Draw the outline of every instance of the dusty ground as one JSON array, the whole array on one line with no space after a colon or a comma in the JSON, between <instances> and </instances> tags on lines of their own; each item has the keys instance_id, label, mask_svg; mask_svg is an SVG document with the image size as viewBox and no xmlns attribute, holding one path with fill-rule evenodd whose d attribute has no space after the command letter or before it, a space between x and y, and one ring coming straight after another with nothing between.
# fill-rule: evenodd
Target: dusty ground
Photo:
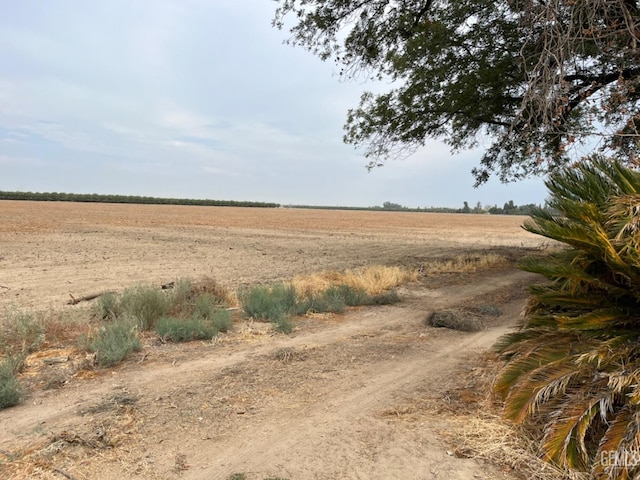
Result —
<instances>
[{"instance_id":1,"label":"dusty ground","mask_svg":"<svg viewBox=\"0 0 640 480\"><path fill-rule=\"evenodd\" d=\"M524 304L525 285L537 279L512 268L430 277L401 289L402 303L392 306L349 310L345 315L299 319L293 335L273 335L266 325L237 320L232 332L210 343L165 346L149 338L141 352L117 369L78 375L66 374L81 358L72 352L69 363L47 366L52 388L34 385L22 405L0 412L0 478L95 479L226 479L234 473L244 473L247 479L469 479L520 478L510 468L476 459L461 458L451 436L452 419L473 412L473 405L482 403L487 385L476 360L515 323ZM82 309L84 305L66 306L69 293L77 296L106 289L121 289L137 281L164 282L177 278L209 275L230 286L288 278L296 274L374 264L401 264L411 268L431 258L464 251L541 246L543 241L519 229L522 218L488 216L286 210L255 210L223 208L0 202L0 307ZM503 316L481 318L488 328L478 333L462 333L425 326L428 313L445 308L467 309L484 305L498 306ZM32 358L25 376L38 366L39 358Z\"/></svg>"}]
</instances>

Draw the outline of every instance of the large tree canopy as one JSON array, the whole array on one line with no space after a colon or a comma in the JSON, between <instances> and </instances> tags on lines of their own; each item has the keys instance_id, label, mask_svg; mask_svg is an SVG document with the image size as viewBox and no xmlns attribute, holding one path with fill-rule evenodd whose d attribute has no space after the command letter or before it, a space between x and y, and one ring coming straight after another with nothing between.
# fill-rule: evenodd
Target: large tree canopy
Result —
<instances>
[{"instance_id":1,"label":"large tree canopy","mask_svg":"<svg viewBox=\"0 0 640 480\"><path fill-rule=\"evenodd\" d=\"M636 163L640 149L640 15L636 1L617 0L275 0L279 3L273 25L290 30L289 44L303 46L324 59L335 59L344 78L370 77L389 80L390 90L384 93L364 93L359 106L347 112L345 142L364 147L372 167L395 157L410 154L428 139L442 139L456 151L490 143L474 173L478 185L495 173L504 182L551 171L597 149L628 163Z\"/></svg>"}]
</instances>

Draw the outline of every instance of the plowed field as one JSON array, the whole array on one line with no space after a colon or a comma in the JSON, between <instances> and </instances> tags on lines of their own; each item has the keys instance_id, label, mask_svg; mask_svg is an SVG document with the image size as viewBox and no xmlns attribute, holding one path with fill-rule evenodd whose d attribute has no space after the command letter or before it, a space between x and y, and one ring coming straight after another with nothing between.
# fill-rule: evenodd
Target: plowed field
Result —
<instances>
[{"instance_id":1,"label":"plowed field","mask_svg":"<svg viewBox=\"0 0 640 480\"><path fill-rule=\"evenodd\" d=\"M107 290L120 290L138 282L163 283L180 278L210 276L228 287L287 279L296 275L328 270L341 270L374 264L415 266L427 259L480 249L541 245L543 240L520 229L525 217L478 215L296 209L267 209L220 207L100 204L47 202L0 201L0 307L61 308L72 296L79 297Z\"/></svg>"},{"instance_id":2,"label":"plowed field","mask_svg":"<svg viewBox=\"0 0 640 480\"><path fill-rule=\"evenodd\" d=\"M536 464L534 456L500 456L509 439L508 429L484 409L496 361L484 360L494 340L514 326L526 301L526 286L538 279L507 264L479 271L428 275L400 289L399 305L353 308L339 315L297 317L292 335L275 334L270 327L239 316L229 332L209 342L171 344L147 334L143 348L114 369L84 369L85 353L66 344L28 357L20 379L28 386L19 405L0 411L0 478L15 480L147 480L373 479L522 480L533 476L519 471ZM70 295L78 297L106 290L120 290L139 282L159 284L180 278L210 277L229 287L286 279L301 274L379 264L416 268L436 258L490 251L518 257L523 247L543 247L544 241L520 229L523 217L413 213L20 202L0 202L0 308L72 310L81 315L88 304L66 305ZM430 327L424 320L433 312L446 309L477 313L483 305L500 315L480 318L486 328L474 334ZM543 479L553 479L550 469L545 467Z\"/></svg>"}]
</instances>

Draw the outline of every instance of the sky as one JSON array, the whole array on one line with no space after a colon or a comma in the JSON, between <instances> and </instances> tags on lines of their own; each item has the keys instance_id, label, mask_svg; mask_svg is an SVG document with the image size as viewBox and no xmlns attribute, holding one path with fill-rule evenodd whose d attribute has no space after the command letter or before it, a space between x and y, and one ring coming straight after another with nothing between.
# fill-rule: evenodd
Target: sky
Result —
<instances>
[{"instance_id":1,"label":"sky","mask_svg":"<svg viewBox=\"0 0 640 480\"><path fill-rule=\"evenodd\" d=\"M277 3L267 0L39 0L0 0L0 191L89 193L272 202L283 204L369 207L391 202L411 207L461 207L463 203L489 205L543 203L547 195L542 178L504 185L495 180L475 189L471 169L479 163L481 150L452 154L444 142L432 141L409 158L390 162L368 173L363 152L341 142L347 110L357 106L361 93L386 87L357 81L342 82L332 61L323 62L304 49L283 44L289 34L270 26Z\"/></svg>"}]
</instances>

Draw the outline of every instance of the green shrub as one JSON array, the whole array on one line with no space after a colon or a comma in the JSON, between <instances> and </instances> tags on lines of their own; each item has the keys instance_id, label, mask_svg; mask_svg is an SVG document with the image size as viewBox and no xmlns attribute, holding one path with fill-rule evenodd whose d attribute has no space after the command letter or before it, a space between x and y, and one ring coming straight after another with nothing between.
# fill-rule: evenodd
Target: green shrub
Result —
<instances>
[{"instance_id":1,"label":"green shrub","mask_svg":"<svg viewBox=\"0 0 640 480\"><path fill-rule=\"evenodd\" d=\"M226 480L246 480L246 475L243 473L236 473L229 475Z\"/></svg>"},{"instance_id":2,"label":"green shrub","mask_svg":"<svg viewBox=\"0 0 640 480\"><path fill-rule=\"evenodd\" d=\"M273 322L277 331L288 332L292 331L291 315L302 315L310 312L317 313L329 312L334 313L342 312L346 306L371 305L379 305L395 303L399 301L397 292L393 291L378 295L370 296L362 289L343 284L332 286L320 293L309 292L302 298L297 298L295 287L277 284L273 286L259 286L240 294L243 309L246 314L254 318Z\"/></svg>"},{"instance_id":3,"label":"green shrub","mask_svg":"<svg viewBox=\"0 0 640 480\"><path fill-rule=\"evenodd\" d=\"M400 302L400 298L396 290L392 290L382 294L371 296L370 301L370 305L387 305L394 304Z\"/></svg>"},{"instance_id":4,"label":"green shrub","mask_svg":"<svg viewBox=\"0 0 640 480\"><path fill-rule=\"evenodd\" d=\"M265 320L276 322L288 313L295 311L296 303L296 292L294 286L286 286L282 284L277 284L272 286L258 286L251 289L247 292L241 294L242 307L246 314L256 319Z\"/></svg>"},{"instance_id":5,"label":"green shrub","mask_svg":"<svg viewBox=\"0 0 640 480\"><path fill-rule=\"evenodd\" d=\"M211 320L214 326L221 332L227 332L232 324L232 319L231 314L228 310L224 309L218 309L212 316Z\"/></svg>"},{"instance_id":6,"label":"green shrub","mask_svg":"<svg viewBox=\"0 0 640 480\"><path fill-rule=\"evenodd\" d=\"M98 364L103 367L109 367L117 364L126 358L129 354L140 349L141 345L137 332L137 329L133 322L125 320L117 320L102 327L89 339L88 347L91 351L95 352Z\"/></svg>"},{"instance_id":7,"label":"green shrub","mask_svg":"<svg viewBox=\"0 0 640 480\"><path fill-rule=\"evenodd\" d=\"M0 410L17 404L20 399L20 394L19 383L17 375L22 366L25 358L21 356L19 357L5 357L0 364Z\"/></svg>"},{"instance_id":8,"label":"green shrub","mask_svg":"<svg viewBox=\"0 0 640 480\"><path fill-rule=\"evenodd\" d=\"M350 306L354 306L367 305L370 303L370 297L364 289L360 288L356 288L349 285L344 284L340 284L332 287L328 290L333 290L343 298L346 305Z\"/></svg>"},{"instance_id":9,"label":"green shrub","mask_svg":"<svg viewBox=\"0 0 640 480\"><path fill-rule=\"evenodd\" d=\"M184 319L172 317L162 317L156 322L155 329L156 333L162 338L168 341L179 342L186 342L196 340L209 340L216 336L218 332L218 328L214 324L212 320L195 317Z\"/></svg>"},{"instance_id":10,"label":"green shrub","mask_svg":"<svg viewBox=\"0 0 640 480\"><path fill-rule=\"evenodd\" d=\"M107 292L97 298L92 307L92 312L93 316L101 320L114 320L121 317L122 314L119 296L116 294L111 292Z\"/></svg>"},{"instance_id":11,"label":"green shrub","mask_svg":"<svg viewBox=\"0 0 640 480\"><path fill-rule=\"evenodd\" d=\"M283 313L282 315L272 320L273 325L275 330L280 333L289 334L293 331L293 323L291 322L291 318L289 314Z\"/></svg>"},{"instance_id":12,"label":"green shrub","mask_svg":"<svg viewBox=\"0 0 640 480\"><path fill-rule=\"evenodd\" d=\"M39 315L29 312L21 312L16 310L4 311L0 326L0 347L5 353L20 352L31 352L35 351L44 339L46 327L43 315Z\"/></svg>"},{"instance_id":13,"label":"green shrub","mask_svg":"<svg viewBox=\"0 0 640 480\"><path fill-rule=\"evenodd\" d=\"M167 315L170 307L170 300L164 292L151 286L143 285L139 285L125 290L122 295L120 302L122 309L123 316L135 318L141 330L151 330L158 319Z\"/></svg>"},{"instance_id":14,"label":"green shrub","mask_svg":"<svg viewBox=\"0 0 640 480\"><path fill-rule=\"evenodd\" d=\"M336 289L333 287L319 294L310 293L304 298L297 302L295 307L294 314L301 315L309 313L322 313L326 312L337 313L342 312L346 306L345 300Z\"/></svg>"},{"instance_id":15,"label":"green shrub","mask_svg":"<svg viewBox=\"0 0 640 480\"><path fill-rule=\"evenodd\" d=\"M194 315L200 318L208 319L212 318L219 309L217 301L210 293L204 293L200 294L195 298L193 310L193 315Z\"/></svg>"},{"instance_id":16,"label":"green shrub","mask_svg":"<svg viewBox=\"0 0 640 480\"><path fill-rule=\"evenodd\" d=\"M188 279L180 279L175 282L170 294L170 310L173 315L184 316L191 316L193 309L194 288L192 282Z\"/></svg>"}]
</instances>

